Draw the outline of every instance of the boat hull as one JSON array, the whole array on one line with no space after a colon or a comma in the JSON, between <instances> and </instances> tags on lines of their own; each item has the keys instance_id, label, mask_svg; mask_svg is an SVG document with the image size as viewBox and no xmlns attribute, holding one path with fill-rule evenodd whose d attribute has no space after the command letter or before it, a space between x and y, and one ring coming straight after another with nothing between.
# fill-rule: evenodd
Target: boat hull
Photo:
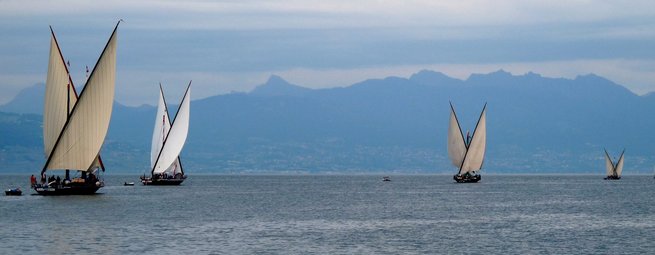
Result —
<instances>
[{"instance_id":1,"label":"boat hull","mask_svg":"<svg viewBox=\"0 0 655 255\"><path fill-rule=\"evenodd\" d=\"M148 177L141 177L141 183L144 185L167 186L171 186L180 185L186 178L186 176L184 176L180 178L160 179L155 179Z\"/></svg>"},{"instance_id":2,"label":"boat hull","mask_svg":"<svg viewBox=\"0 0 655 255\"><path fill-rule=\"evenodd\" d=\"M33 188L39 195L53 196L68 195L91 195L95 194L100 188L104 186L102 182L96 182L98 183L82 184L61 185L51 186L44 186L38 185Z\"/></svg>"},{"instance_id":3,"label":"boat hull","mask_svg":"<svg viewBox=\"0 0 655 255\"><path fill-rule=\"evenodd\" d=\"M603 179L605 180L618 180L622 178L619 176L608 176Z\"/></svg>"},{"instance_id":4,"label":"boat hull","mask_svg":"<svg viewBox=\"0 0 655 255\"><path fill-rule=\"evenodd\" d=\"M476 183L480 181L481 180L481 176L478 174L474 175L454 175L453 178L457 183Z\"/></svg>"},{"instance_id":5,"label":"boat hull","mask_svg":"<svg viewBox=\"0 0 655 255\"><path fill-rule=\"evenodd\" d=\"M22 195L22 191L20 190L10 189L12 190L5 190L5 195L8 196L20 196Z\"/></svg>"}]
</instances>

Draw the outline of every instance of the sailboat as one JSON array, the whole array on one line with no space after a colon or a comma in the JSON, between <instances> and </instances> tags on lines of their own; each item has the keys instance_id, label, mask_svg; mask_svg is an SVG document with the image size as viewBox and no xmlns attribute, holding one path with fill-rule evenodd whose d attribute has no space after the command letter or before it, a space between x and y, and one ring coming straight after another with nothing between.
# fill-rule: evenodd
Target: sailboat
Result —
<instances>
[{"instance_id":1,"label":"sailboat","mask_svg":"<svg viewBox=\"0 0 655 255\"><path fill-rule=\"evenodd\" d=\"M93 194L100 188L104 186L104 182L99 178L100 170L105 171L99 153L107 133L112 110L115 84L115 73L117 41L117 30L120 20L115 27L84 87L78 97L52 28L52 33L46 88L43 126L44 150L47 160L41 171L41 183L34 185L35 192L42 195L72 195ZM63 180L53 176L46 181L47 171L64 170L66 174ZM79 175L71 179L70 170L76 171Z\"/></svg>"},{"instance_id":2,"label":"sailboat","mask_svg":"<svg viewBox=\"0 0 655 255\"><path fill-rule=\"evenodd\" d=\"M483 164L486 145L486 102L484 106L473 133L469 138L468 132L466 140L463 135L452 103L450 103L451 112L450 117L450 121L448 131L448 153L453 165L459 169L458 173L453 177L455 181L459 183L478 182L481 178L480 174L476 172L480 170Z\"/></svg>"},{"instance_id":3,"label":"sailboat","mask_svg":"<svg viewBox=\"0 0 655 255\"><path fill-rule=\"evenodd\" d=\"M162 88L160 83L160 93L152 140L151 151L151 177L141 176L141 182L145 185L179 185L186 179L179 155L185 143L188 132L190 108L190 81L176 114L175 119L171 123L168 111Z\"/></svg>"},{"instance_id":4,"label":"sailboat","mask_svg":"<svg viewBox=\"0 0 655 255\"><path fill-rule=\"evenodd\" d=\"M608 180L617 180L621 178L624 162L624 154L625 150L622 152L617 162L615 163L612 161L606 149L605 152L606 172L607 176L603 179Z\"/></svg>"}]
</instances>

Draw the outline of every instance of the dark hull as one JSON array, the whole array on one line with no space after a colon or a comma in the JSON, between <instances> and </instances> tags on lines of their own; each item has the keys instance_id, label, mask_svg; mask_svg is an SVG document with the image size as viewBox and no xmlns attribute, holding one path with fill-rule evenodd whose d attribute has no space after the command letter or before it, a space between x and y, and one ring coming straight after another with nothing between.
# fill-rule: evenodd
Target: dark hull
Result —
<instances>
[{"instance_id":1,"label":"dark hull","mask_svg":"<svg viewBox=\"0 0 655 255\"><path fill-rule=\"evenodd\" d=\"M622 178L619 176L608 176L603 179L605 180L618 180Z\"/></svg>"},{"instance_id":2,"label":"dark hull","mask_svg":"<svg viewBox=\"0 0 655 255\"><path fill-rule=\"evenodd\" d=\"M103 185L89 184L81 184L83 185L51 186L53 187L45 186L37 186L33 189L40 195L54 196L63 195L92 195L96 193Z\"/></svg>"},{"instance_id":3,"label":"dark hull","mask_svg":"<svg viewBox=\"0 0 655 255\"><path fill-rule=\"evenodd\" d=\"M163 179L142 178L141 177L141 181L143 185L167 186L169 186L180 185L186 178L186 176L181 178Z\"/></svg>"},{"instance_id":4,"label":"dark hull","mask_svg":"<svg viewBox=\"0 0 655 255\"><path fill-rule=\"evenodd\" d=\"M5 190L6 197L7 196L20 196L22 195L22 191L20 190Z\"/></svg>"},{"instance_id":5,"label":"dark hull","mask_svg":"<svg viewBox=\"0 0 655 255\"><path fill-rule=\"evenodd\" d=\"M481 176L478 174L474 175L454 175L453 178L457 183L476 183L481 180Z\"/></svg>"}]
</instances>

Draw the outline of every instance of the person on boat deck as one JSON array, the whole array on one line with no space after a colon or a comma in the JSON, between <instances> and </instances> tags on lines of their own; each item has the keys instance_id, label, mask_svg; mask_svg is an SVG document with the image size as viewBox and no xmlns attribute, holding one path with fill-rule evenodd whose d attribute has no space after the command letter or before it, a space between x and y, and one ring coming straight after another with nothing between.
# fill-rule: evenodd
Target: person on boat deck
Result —
<instances>
[{"instance_id":1,"label":"person on boat deck","mask_svg":"<svg viewBox=\"0 0 655 255\"><path fill-rule=\"evenodd\" d=\"M36 177L32 174L30 178L30 182L32 188L33 187L36 185Z\"/></svg>"},{"instance_id":2,"label":"person on boat deck","mask_svg":"<svg viewBox=\"0 0 655 255\"><path fill-rule=\"evenodd\" d=\"M467 147L470 145L470 141L471 135L470 137L470 132L471 131L467 130L466 137L466 145Z\"/></svg>"},{"instance_id":3,"label":"person on boat deck","mask_svg":"<svg viewBox=\"0 0 655 255\"><path fill-rule=\"evenodd\" d=\"M60 184L61 182L61 180L59 176L57 176L55 180L56 180L56 184Z\"/></svg>"},{"instance_id":4,"label":"person on boat deck","mask_svg":"<svg viewBox=\"0 0 655 255\"><path fill-rule=\"evenodd\" d=\"M44 172L41 176L41 184L45 184L46 180L46 176Z\"/></svg>"}]
</instances>

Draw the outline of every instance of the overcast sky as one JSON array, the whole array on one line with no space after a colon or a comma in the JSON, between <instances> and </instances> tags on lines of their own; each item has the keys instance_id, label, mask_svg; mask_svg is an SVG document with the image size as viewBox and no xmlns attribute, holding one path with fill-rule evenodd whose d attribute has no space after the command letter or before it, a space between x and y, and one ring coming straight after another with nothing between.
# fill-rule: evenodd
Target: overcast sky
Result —
<instances>
[{"instance_id":1,"label":"overcast sky","mask_svg":"<svg viewBox=\"0 0 655 255\"><path fill-rule=\"evenodd\" d=\"M655 91L655 1L615 1L445 0L302 0L280 1L271 0L181 1L152 0L148 1L52 1L0 0L0 103L7 103L20 89L45 81L50 35L48 26L52 24L65 58L71 62L71 72L77 85L83 84L85 65L93 66L117 21L124 20L119 29L116 100L127 105L154 104L157 99L158 82L162 83L171 102L179 100L188 81L192 79L194 99L237 91L249 91L257 85L264 83L271 74L276 74L295 84L315 88L346 86L365 79L392 76L406 77L422 69L440 71L454 77L465 79L472 73L485 73L502 69L519 75L531 71L552 77L574 77L580 74L595 73L625 86L638 94Z\"/></svg>"}]
</instances>

